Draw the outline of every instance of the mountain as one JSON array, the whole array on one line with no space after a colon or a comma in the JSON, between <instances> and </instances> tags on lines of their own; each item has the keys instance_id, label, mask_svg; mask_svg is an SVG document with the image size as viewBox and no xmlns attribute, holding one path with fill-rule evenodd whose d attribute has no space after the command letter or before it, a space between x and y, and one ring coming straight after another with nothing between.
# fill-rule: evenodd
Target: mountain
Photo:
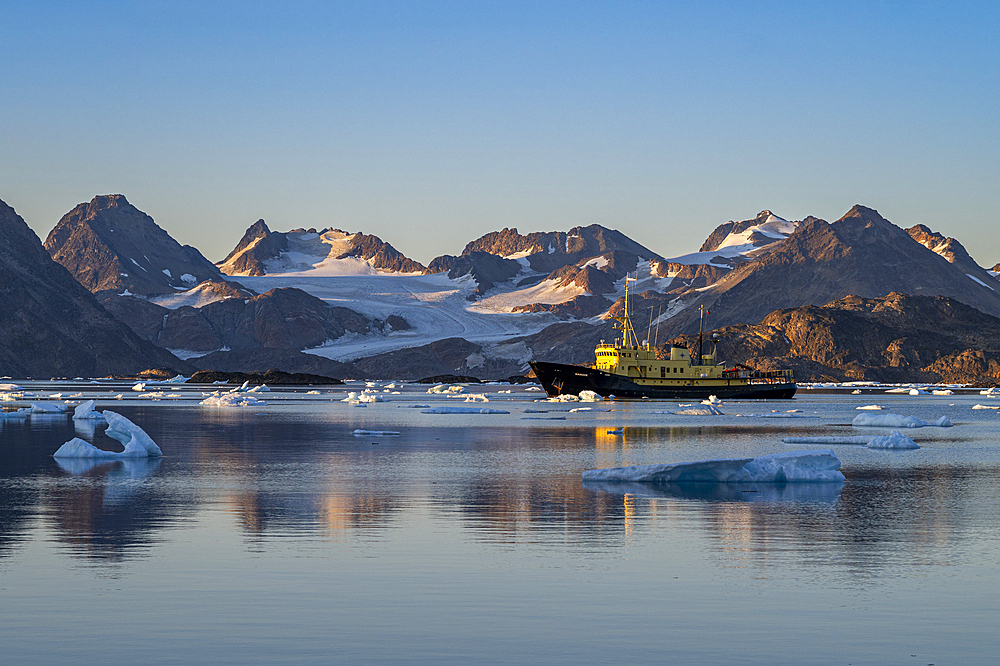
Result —
<instances>
[{"instance_id":1,"label":"mountain","mask_svg":"<svg viewBox=\"0 0 1000 666\"><path fill-rule=\"evenodd\" d=\"M765 317L759 324L724 327L712 332L719 335L719 357L729 364L740 363L761 369L794 368L797 380L832 381L866 380L888 382L932 382L995 385L1000 381L1000 318L985 314L954 299L938 296L914 296L898 293L891 293L883 297L869 299L851 296L820 306L807 306L778 310ZM697 334L677 337L671 342L691 349L697 349Z\"/></svg>"},{"instance_id":2,"label":"mountain","mask_svg":"<svg viewBox=\"0 0 1000 666\"><path fill-rule=\"evenodd\" d=\"M110 315L65 267L53 261L39 239L12 208L0 200L0 375L20 377L99 376L110 374L133 374L148 368L168 366L182 372L191 368L166 351L138 337L133 331Z\"/></svg>"},{"instance_id":3,"label":"mountain","mask_svg":"<svg viewBox=\"0 0 1000 666\"><path fill-rule=\"evenodd\" d=\"M219 279L219 270L192 246L182 246L154 222L152 218L130 204L123 195L96 196L90 203L80 204L62 218L45 239L44 246L54 260L66 267L81 284L94 293L121 292L144 295L186 290L206 280Z\"/></svg>"},{"instance_id":4,"label":"mountain","mask_svg":"<svg viewBox=\"0 0 1000 666\"><path fill-rule=\"evenodd\" d=\"M916 225L906 230L912 238L951 263L965 271L968 276L974 280L983 280L986 284L994 286L989 278L995 276L978 265L958 240L933 231L923 225Z\"/></svg>"},{"instance_id":5,"label":"mountain","mask_svg":"<svg viewBox=\"0 0 1000 666\"><path fill-rule=\"evenodd\" d=\"M316 270L328 275L363 275L381 272L402 273L419 273L425 270L421 264L404 256L389 244L375 236L362 233L350 233L335 229L296 229L289 232L272 232L262 219L249 227L236 247L219 265L219 269L228 276L260 276L291 271Z\"/></svg>"},{"instance_id":6,"label":"mountain","mask_svg":"<svg viewBox=\"0 0 1000 666\"><path fill-rule=\"evenodd\" d=\"M651 311L667 313L658 319L661 337L698 330L699 305L709 309L714 326L758 322L776 309L829 302L850 295L873 298L896 292L918 295L938 295L950 297L992 315L1000 315L1000 293L990 282L996 283L985 270L959 261L952 263L914 239L911 234L881 217L875 210L858 205L833 224L814 218L805 220L785 239L765 247L765 253L747 255L749 260L734 267L707 289L684 289L650 295L633 310L633 320L638 325L646 320ZM620 301L613 310L621 311Z\"/></svg>"}]
</instances>

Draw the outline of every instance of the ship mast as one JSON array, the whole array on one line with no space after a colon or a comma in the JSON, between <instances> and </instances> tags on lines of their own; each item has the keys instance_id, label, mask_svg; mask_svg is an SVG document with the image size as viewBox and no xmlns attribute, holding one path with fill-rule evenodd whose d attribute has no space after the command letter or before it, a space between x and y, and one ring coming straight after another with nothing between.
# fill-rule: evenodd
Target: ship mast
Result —
<instances>
[{"instance_id":1,"label":"ship mast","mask_svg":"<svg viewBox=\"0 0 1000 666\"><path fill-rule=\"evenodd\" d=\"M623 316L612 316L611 318L618 322L615 328L622 332L622 347L628 347L639 348L638 341L631 323L628 306L629 302L629 282L638 280L635 278L629 277L626 273L624 305Z\"/></svg>"}]
</instances>

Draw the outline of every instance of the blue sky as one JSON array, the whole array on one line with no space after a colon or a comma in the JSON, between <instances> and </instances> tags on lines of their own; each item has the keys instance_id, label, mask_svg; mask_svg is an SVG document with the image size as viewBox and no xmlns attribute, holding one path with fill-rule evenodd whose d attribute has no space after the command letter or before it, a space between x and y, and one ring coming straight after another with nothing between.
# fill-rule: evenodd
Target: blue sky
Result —
<instances>
[{"instance_id":1,"label":"blue sky","mask_svg":"<svg viewBox=\"0 0 1000 666\"><path fill-rule=\"evenodd\" d=\"M1000 263L1000 238L995 232L1000 206L1000 10L996 3L864 2L669 3L665 2L240 2L0 2L0 198L15 208L42 238L70 208L99 194L121 193L182 243L195 245L211 260L220 260L259 217L275 230L330 226L376 234L424 264L439 253L459 254L467 241L508 225L524 233L597 223L614 227L667 257L695 250L716 225L769 209L790 220L812 214L833 221L858 202L875 208L901 227L921 223L962 241L981 265Z\"/></svg>"}]
</instances>

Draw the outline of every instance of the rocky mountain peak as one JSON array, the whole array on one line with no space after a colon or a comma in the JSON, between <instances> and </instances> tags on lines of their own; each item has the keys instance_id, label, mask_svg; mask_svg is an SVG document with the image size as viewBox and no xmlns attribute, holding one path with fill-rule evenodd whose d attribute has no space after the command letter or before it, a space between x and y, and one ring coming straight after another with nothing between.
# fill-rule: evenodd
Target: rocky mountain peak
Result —
<instances>
[{"instance_id":1,"label":"rocky mountain peak","mask_svg":"<svg viewBox=\"0 0 1000 666\"><path fill-rule=\"evenodd\" d=\"M971 274L979 273L982 269L969 254L962 244L954 238L946 237L942 234L934 231L922 224L918 224L906 230L912 238L951 263L959 266Z\"/></svg>"},{"instance_id":2,"label":"rocky mountain peak","mask_svg":"<svg viewBox=\"0 0 1000 666\"><path fill-rule=\"evenodd\" d=\"M152 218L129 203L123 195L101 195L86 203L80 204L62 218L46 239L44 246L53 259L67 268L78 281L94 293L114 290L146 295L187 289L203 281L219 277L219 271L192 246L182 246L154 222Z\"/></svg>"}]
</instances>

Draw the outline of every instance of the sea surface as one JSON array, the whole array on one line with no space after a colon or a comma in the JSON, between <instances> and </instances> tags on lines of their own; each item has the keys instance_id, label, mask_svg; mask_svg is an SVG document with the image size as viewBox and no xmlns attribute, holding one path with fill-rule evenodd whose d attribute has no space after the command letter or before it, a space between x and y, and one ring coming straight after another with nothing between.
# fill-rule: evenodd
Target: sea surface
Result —
<instances>
[{"instance_id":1,"label":"sea surface","mask_svg":"<svg viewBox=\"0 0 1000 666\"><path fill-rule=\"evenodd\" d=\"M788 401L726 401L721 416L677 416L677 402L548 403L523 386L470 386L456 396L426 393L426 385L369 386L386 401L359 406L341 402L348 390L364 391L365 383L320 389L283 389L255 395L267 404L225 408L200 405L207 387L148 384L144 393L117 382L20 382L24 394L2 408L93 398L141 426L165 452L162 460L58 463L51 453L76 435L112 451L122 447L94 427L59 414L0 420L0 664L93 664L284 663L417 664L996 664L1000 605L1000 410L972 408L1000 401L974 392L947 396L807 391ZM762 455L808 448L832 448L841 461L846 483L584 487L580 472L590 468ZM922 447L908 452L783 444L783 436L886 434L888 429L855 429L856 407L872 404L929 421L948 414L955 426L904 431ZM426 414L413 405L485 407L510 414ZM468 393L486 393L489 403L464 403ZM353 434L357 429L399 434Z\"/></svg>"}]
</instances>

